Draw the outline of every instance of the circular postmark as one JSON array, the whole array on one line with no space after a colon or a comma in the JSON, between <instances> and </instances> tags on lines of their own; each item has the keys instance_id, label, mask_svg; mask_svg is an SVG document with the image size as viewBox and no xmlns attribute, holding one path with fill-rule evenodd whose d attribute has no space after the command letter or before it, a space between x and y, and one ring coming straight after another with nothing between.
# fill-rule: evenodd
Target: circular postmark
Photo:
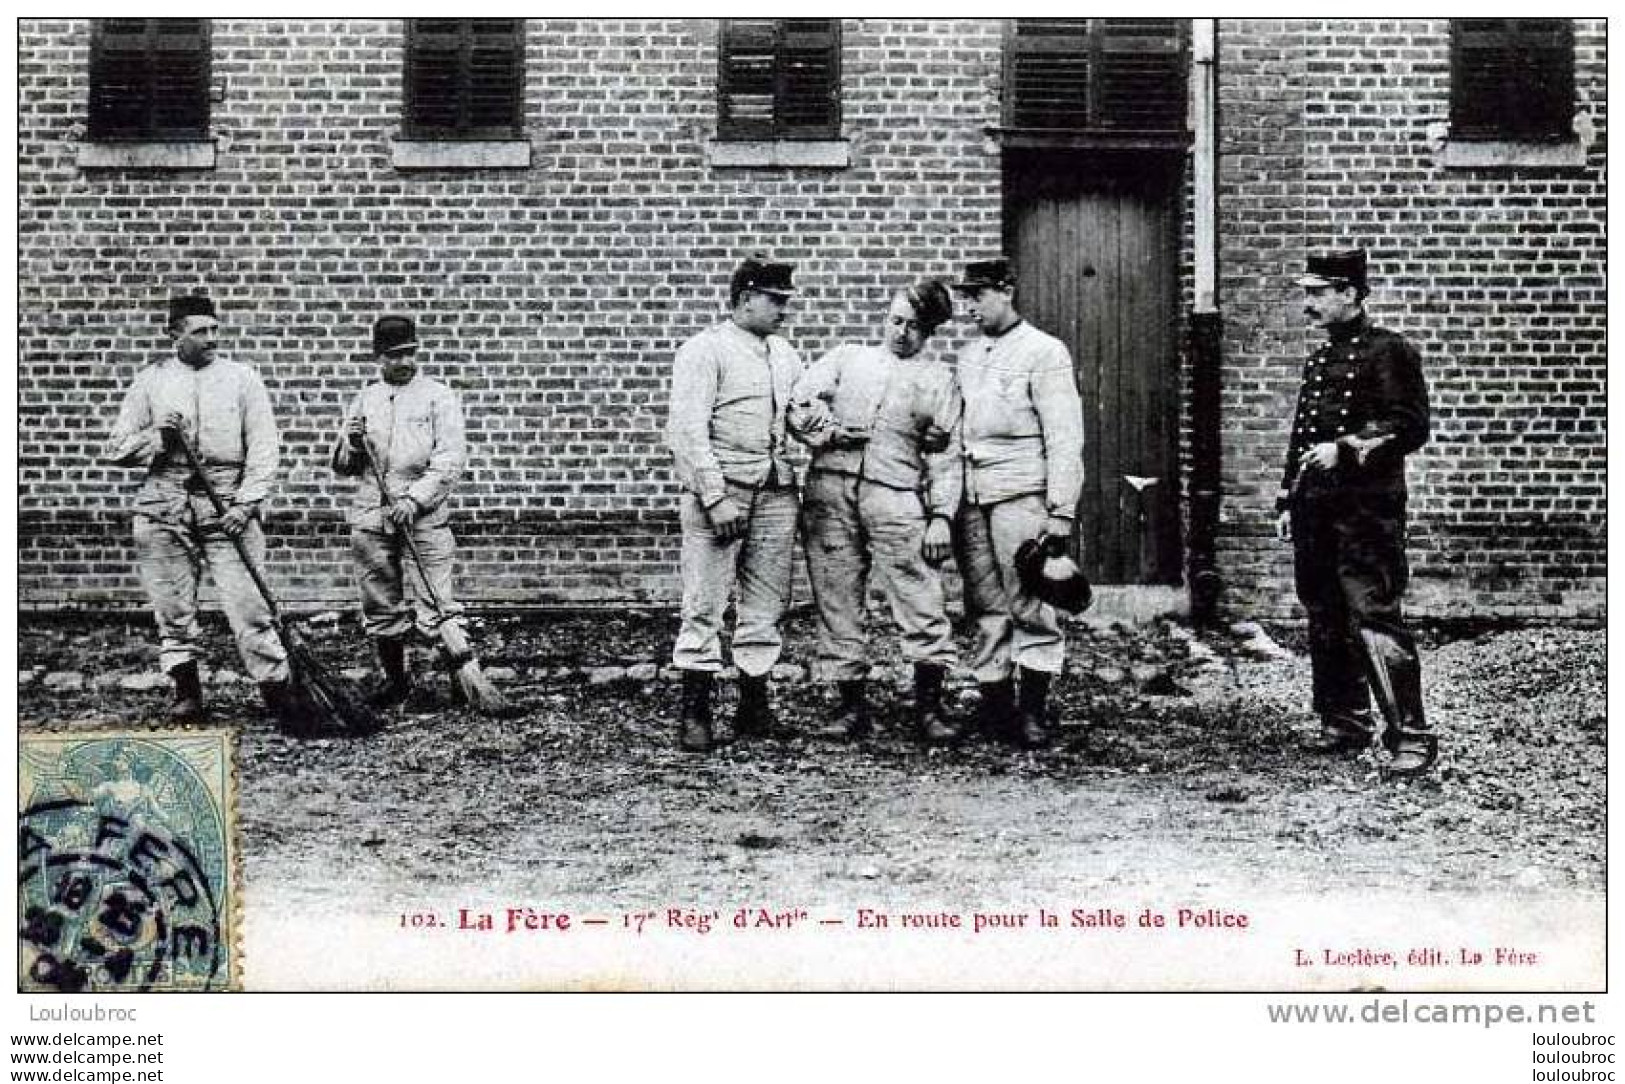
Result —
<instances>
[{"instance_id":1,"label":"circular postmark","mask_svg":"<svg viewBox=\"0 0 1625 1084\"><path fill-rule=\"evenodd\" d=\"M181 763L156 747L133 744L71 761L68 776L80 785L45 789L19 815L19 979L22 989L65 992L86 991L205 990L218 987L228 946L222 943L221 861L215 841L216 823Z\"/></svg>"}]
</instances>

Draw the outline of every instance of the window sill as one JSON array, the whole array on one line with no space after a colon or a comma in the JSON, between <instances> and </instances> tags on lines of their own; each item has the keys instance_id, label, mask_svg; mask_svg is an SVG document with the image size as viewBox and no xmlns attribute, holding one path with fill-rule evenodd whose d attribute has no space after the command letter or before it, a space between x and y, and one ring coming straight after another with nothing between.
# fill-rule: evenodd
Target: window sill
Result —
<instances>
[{"instance_id":1,"label":"window sill","mask_svg":"<svg viewBox=\"0 0 1625 1084\"><path fill-rule=\"evenodd\" d=\"M845 169L851 165L850 141L845 139L830 140L776 140L742 141L713 140L707 144L707 164L714 168L800 168Z\"/></svg>"},{"instance_id":2,"label":"window sill","mask_svg":"<svg viewBox=\"0 0 1625 1084\"><path fill-rule=\"evenodd\" d=\"M983 131L1008 149L1151 152L1185 154L1194 142L1189 130L1161 132L1157 131L1119 132L1100 130L1066 130L997 126L988 126Z\"/></svg>"},{"instance_id":3,"label":"window sill","mask_svg":"<svg viewBox=\"0 0 1625 1084\"><path fill-rule=\"evenodd\" d=\"M80 169L135 169L180 170L214 169L217 159L215 142L211 139L198 141L104 142L87 142L79 144L77 164Z\"/></svg>"},{"instance_id":4,"label":"window sill","mask_svg":"<svg viewBox=\"0 0 1625 1084\"><path fill-rule=\"evenodd\" d=\"M502 140L409 140L396 138L392 143L392 165L400 170L471 169L525 169L530 167L532 159L532 144L526 139Z\"/></svg>"},{"instance_id":5,"label":"window sill","mask_svg":"<svg viewBox=\"0 0 1625 1084\"><path fill-rule=\"evenodd\" d=\"M1570 168L1583 167L1587 160L1585 146L1578 137L1563 142L1543 143L1508 141L1468 141L1447 139L1439 146L1436 158L1437 164L1446 169L1498 168Z\"/></svg>"}]
</instances>

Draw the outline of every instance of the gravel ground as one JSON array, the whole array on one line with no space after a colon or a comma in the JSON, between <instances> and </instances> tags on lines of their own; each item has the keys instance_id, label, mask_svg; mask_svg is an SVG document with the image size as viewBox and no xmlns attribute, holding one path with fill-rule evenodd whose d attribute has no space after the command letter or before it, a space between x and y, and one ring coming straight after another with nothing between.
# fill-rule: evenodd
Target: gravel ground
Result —
<instances>
[{"instance_id":1,"label":"gravel ground","mask_svg":"<svg viewBox=\"0 0 1625 1084\"><path fill-rule=\"evenodd\" d=\"M386 731L369 739L288 740L261 719L253 687L229 669L210 675L216 716L242 719L240 811L249 886L315 899L363 882L377 900L409 903L431 890L513 889L566 905L664 899L790 899L811 904L852 898L962 906L1088 890L1319 892L1601 893L1604 876L1605 764L1605 639L1600 629L1548 628L1423 635L1427 701L1444 749L1438 768L1420 780L1387 779L1380 750L1333 762L1306 755L1308 664L1292 631L1245 625L1198 634L1176 623L1075 628L1067 675L1058 685L1059 738L1052 750L1026 754L984 742L925 752L906 737L907 671L880 654L881 731L857 748L800 737L830 700L798 664L784 665L774 689L784 735L695 758L675 749L676 683L664 664L676 623L669 612L632 612L486 618L478 630L487 666L527 711L517 720L493 721L452 709L443 677L430 686L438 711L392 715ZM20 721L25 728L160 724L167 699L148 622L30 618L20 627ZM328 614L307 626L320 656L359 675L369 662L351 619ZM811 657L811 623L804 612L790 622L787 660ZM236 663L223 627L210 625L209 659L223 668ZM974 696L962 673L949 684L964 709Z\"/></svg>"}]
</instances>

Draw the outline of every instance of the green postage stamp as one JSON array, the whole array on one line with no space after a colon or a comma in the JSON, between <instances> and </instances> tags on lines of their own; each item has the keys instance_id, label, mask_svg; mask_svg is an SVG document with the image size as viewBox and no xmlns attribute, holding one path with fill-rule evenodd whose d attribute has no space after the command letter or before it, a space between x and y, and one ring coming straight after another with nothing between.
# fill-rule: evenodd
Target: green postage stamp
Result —
<instances>
[{"instance_id":1,"label":"green postage stamp","mask_svg":"<svg viewBox=\"0 0 1625 1084\"><path fill-rule=\"evenodd\" d=\"M76 992L220 990L240 987L239 896L232 733L225 729L23 733L19 744L19 987L25 991Z\"/></svg>"}]
</instances>

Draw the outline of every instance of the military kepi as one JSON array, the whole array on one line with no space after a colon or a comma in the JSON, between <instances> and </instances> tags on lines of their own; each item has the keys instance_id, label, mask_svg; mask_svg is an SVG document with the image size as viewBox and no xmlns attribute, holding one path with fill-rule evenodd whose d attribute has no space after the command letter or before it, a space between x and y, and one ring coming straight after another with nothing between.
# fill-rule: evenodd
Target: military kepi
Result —
<instances>
[{"instance_id":1,"label":"military kepi","mask_svg":"<svg viewBox=\"0 0 1625 1084\"><path fill-rule=\"evenodd\" d=\"M1081 614L1092 602L1092 589L1087 577L1072 558L1065 553L1064 545L1052 540L1028 539L1019 546L1014 561L1018 577L1025 593L1070 614Z\"/></svg>"},{"instance_id":2,"label":"military kepi","mask_svg":"<svg viewBox=\"0 0 1625 1084\"><path fill-rule=\"evenodd\" d=\"M734 274L732 287L736 293L746 290L753 290L783 298L793 295L796 291L792 284L793 265L766 261L755 258L742 261Z\"/></svg>"},{"instance_id":3,"label":"military kepi","mask_svg":"<svg viewBox=\"0 0 1625 1084\"><path fill-rule=\"evenodd\" d=\"M1008 261L1004 259L971 262L967 265L963 279L953 284L956 291L971 292L986 288L1001 289L1015 284L1015 277Z\"/></svg>"},{"instance_id":4,"label":"military kepi","mask_svg":"<svg viewBox=\"0 0 1625 1084\"><path fill-rule=\"evenodd\" d=\"M373 351L375 355L382 356L418 346L414 322L409 316L382 316L374 323L373 334Z\"/></svg>"},{"instance_id":5,"label":"military kepi","mask_svg":"<svg viewBox=\"0 0 1625 1084\"><path fill-rule=\"evenodd\" d=\"M1350 249L1310 255L1307 261L1307 273L1296 280L1297 285L1304 288L1339 287L1351 286L1362 289L1367 287L1367 265L1366 254L1363 249Z\"/></svg>"},{"instance_id":6,"label":"military kepi","mask_svg":"<svg viewBox=\"0 0 1625 1084\"><path fill-rule=\"evenodd\" d=\"M172 326L190 316L207 316L212 318L217 316L215 305L210 298L199 295L182 295L172 297L169 303L169 322Z\"/></svg>"}]
</instances>

